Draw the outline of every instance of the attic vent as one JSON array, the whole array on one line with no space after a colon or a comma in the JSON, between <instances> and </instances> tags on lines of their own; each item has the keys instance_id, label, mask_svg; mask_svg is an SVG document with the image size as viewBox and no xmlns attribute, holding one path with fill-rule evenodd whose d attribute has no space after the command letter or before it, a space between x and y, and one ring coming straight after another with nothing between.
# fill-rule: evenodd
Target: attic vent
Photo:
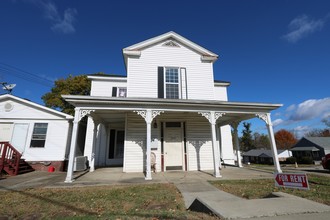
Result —
<instances>
[{"instance_id":1,"label":"attic vent","mask_svg":"<svg viewBox=\"0 0 330 220\"><path fill-rule=\"evenodd\" d=\"M14 106L12 106L14 105L9 102L7 102L4 106L5 113L6 112L8 112L12 110Z\"/></svg>"},{"instance_id":2,"label":"attic vent","mask_svg":"<svg viewBox=\"0 0 330 220\"><path fill-rule=\"evenodd\" d=\"M175 47L180 47L177 43L171 40L166 42L161 46Z\"/></svg>"}]
</instances>

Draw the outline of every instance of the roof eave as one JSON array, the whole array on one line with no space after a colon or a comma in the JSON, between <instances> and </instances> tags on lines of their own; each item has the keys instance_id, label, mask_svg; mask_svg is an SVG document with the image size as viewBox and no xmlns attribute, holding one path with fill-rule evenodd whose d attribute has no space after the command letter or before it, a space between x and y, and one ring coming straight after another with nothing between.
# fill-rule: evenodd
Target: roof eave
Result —
<instances>
[{"instance_id":1,"label":"roof eave","mask_svg":"<svg viewBox=\"0 0 330 220\"><path fill-rule=\"evenodd\" d=\"M74 105L89 104L117 104L126 105L131 107L135 105L144 106L153 105L171 107L194 107L198 106L202 108L208 108L208 107L228 109L229 108L241 108L259 111L266 112L274 110L284 105L280 104L259 103L243 102L233 102L210 100L207 101L203 100L179 100L167 99L145 98L124 98L110 97L88 96L63 95L61 96L68 102Z\"/></svg>"}]
</instances>

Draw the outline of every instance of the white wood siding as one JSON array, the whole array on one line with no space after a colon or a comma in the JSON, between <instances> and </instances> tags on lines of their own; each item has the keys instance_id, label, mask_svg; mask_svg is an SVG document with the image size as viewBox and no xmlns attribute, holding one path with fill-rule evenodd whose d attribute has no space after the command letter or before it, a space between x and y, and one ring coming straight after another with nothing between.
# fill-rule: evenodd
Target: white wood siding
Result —
<instances>
[{"instance_id":1,"label":"white wood siding","mask_svg":"<svg viewBox=\"0 0 330 220\"><path fill-rule=\"evenodd\" d=\"M146 137L146 124L144 119L140 116L135 113L127 113L127 117L126 137L124 151L125 158L124 163L124 172L141 172L144 170L145 158L144 153L145 155Z\"/></svg>"},{"instance_id":2,"label":"white wood siding","mask_svg":"<svg viewBox=\"0 0 330 220\"><path fill-rule=\"evenodd\" d=\"M68 137L69 123L65 121L57 121L37 120L29 123L29 127L26 144L25 150L23 154L23 158L27 161L64 161L68 155L66 155L66 148L68 144ZM34 125L34 123L48 123L47 133L46 137L45 148L31 148L30 146ZM19 123L25 123L20 121Z\"/></svg>"},{"instance_id":3,"label":"white wood siding","mask_svg":"<svg viewBox=\"0 0 330 220\"><path fill-rule=\"evenodd\" d=\"M225 86L214 86L214 98L215 100L224 101L228 101L227 92L227 87Z\"/></svg>"},{"instance_id":4,"label":"white wood siding","mask_svg":"<svg viewBox=\"0 0 330 220\"><path fill-rule=\"evenodd\" d=\"M201 116L196 113L195 117L188 121L187 122L187 134L188 156L188 163L189 171L196 170L213 170L213 158L212 143L211 126L207 119Z\"/></svg>"},{"instance_id":5,"label":"white wood siding","mask_svg":"<svg viewBox=\"0 0 330 220\"><path fill-rule=\"evenodd\" d=\"M91 88L91 96L112 96L112 88L115 87L127 87L127 83L122 81L117 80L111 81L113 80L97 80L93 79L92 81Z\"/></svg>"},{"instance_id":6,"label":"white wood siding","mask_svg":"<svg viewBox=\"0 0 330 220\"><path fill-rule=\"evenodd\" d=\"M141 51L141 56L138 58L128 58L128 82L127 80L128 86L127 97L145 97L158 98L158 80L157 82L158 74L157 69L159 66L170 67L182 67L186 68L188 99L197 99L214 100L213 63L201 62L201 55L182 45L179 47L170 47L162 46L163 42Z\"/></svg>"},{"instance_id":7,"label":"white wood siding","mask_svg":"<svg viewBox=\"0 0 330 220\"><path fill-rule=\"evenodd\" d=\"M69 142L68 140L69 136L68 132L70 128L70 123L65 120L42 120L34 119L36 120L20 119L16 118L16 119L3 120L3 119L0 120L0 124L6 122L10 121L13 125L17 123L24 124L28 124L28 130L27 134L22 158L28 161L61 161L65 160L68 146ZM33 130L35 123L48 123L47 132L45 146L44 148L32 148L30 147Z\"/></svg>"}]
</instances>

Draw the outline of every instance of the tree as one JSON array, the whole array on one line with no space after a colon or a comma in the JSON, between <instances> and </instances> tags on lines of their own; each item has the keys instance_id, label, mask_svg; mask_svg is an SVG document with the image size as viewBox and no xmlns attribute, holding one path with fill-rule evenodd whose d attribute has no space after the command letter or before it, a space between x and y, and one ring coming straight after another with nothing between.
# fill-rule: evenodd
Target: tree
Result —
<instances>
[{"instance_id":1,"label":"tree","mask_svg":"<svg viewBox=\"0 0 330 220\"><path fill-rule=\"evenodd\" d=\"M92 83L88 80L86 75L84 75L72 76L71 74L65 79L62 78L55 81L54 86L51 90L51 91L43 95L42 98L46 106L51 108L56 109L68 114L74 115L74 106L73 106L64 100L61 96L62 95L90 95L91 84Z\"/></svg>"},{"instance_id":2,"label":"tree","mask_svg":"<svg viewBox=\"0 0 330 220\"><path fill-rule=\"evenodd\" d=\"M243 124L244 128L242 132L243 135L242 136L240 139L240 144L242 151L246 151L245 152L255 148L252 137L252 131L250 129L251 123L244 122Z\"/></svg>"},{"instance_id":3,"label":"tree","mask_svg":"<svg viewBox=\"0 0 330 220\"><path fill-rule=\"evenodd\" d=\"M330 118L326 119L323 119L322 122L328 127L324 129L318 129L316 128L311 130L304 134L305 136L310 137L330 137Z\"/></svg>"},{"instance_id":4,"label":"tree","mask_svg":"<svg viewBox=\"0 0 330 220\"><path fill-rule=\"evenodd\" d=\"M316 129L313 129L304 134L305 136L310 137L330 137L330 130L328 129L320 129L314 128Z\"/></svg>"},{"instance_id":5,"label":"tree","mask_svg":"<svg viewBox=\"0 0 330 220\"><path fill-rule=\"evenodd\" d=\"M281 129L275 133L275 138L276 144L278 149L285 149L283 150L289 149L295 144L297 143L297 139L295 138L294 134L284 129Z\"/></svg>"},{"instance_id":6,"label":"tree","mask_svg":"<svg viewBox=\"0 0 330 220\"><path fill-rule=\"evenodd\" d=\"M264 134L261 134L257 132L253 133L253 139L255 148L260 149L266 149L270 148L270 142L268 136Z\"/></svg>"},{"instance_id":7,"label":"tree","mask_svg":"<svg viewBox=\"0 0 330 220\"><path fill-rule=\"evenodd\" d=\"M327 117L329 118L325 118L321 121L329 128L330 128L330 116Z\"/></svg>"}]
</instances>

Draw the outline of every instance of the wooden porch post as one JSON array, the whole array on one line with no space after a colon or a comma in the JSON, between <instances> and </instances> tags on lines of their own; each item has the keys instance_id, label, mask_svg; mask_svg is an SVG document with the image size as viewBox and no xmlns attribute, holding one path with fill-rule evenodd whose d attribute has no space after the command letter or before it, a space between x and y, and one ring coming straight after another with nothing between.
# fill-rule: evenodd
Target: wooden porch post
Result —
<instances>
[{"instance_id":1,"label":"wooden porch post","mask_svg":"<svg viewBox=\"0 0 330 220\"><path fill-rule=\"evenodd\" d=\"M212 139L213 160L214 166L214 177L221 177L220 170L219 172L220 163L219 152L217 147L216 138L216 122L218 118L223 116L226 113L221 112L217 112L212 111L208 112L199 112L201 115L208 119L211 125Z\"/></svg>"},{"instance_id":2,"label":"wooden porch post","mask_svg":"<svg viewBox=\"0 0 330 220\"><path fill-rule=\"evenodd\" d=\"M237 160L237 165L238 167L242 167L241 156L240 152L240 148L238 136L238 128L239 122L235 122L230 125L233 127L234 133L234 144L236 148Z\"/></svg>"},{"instance_id":3,"label":"wooden porch post","mask_svg":"<svg viewBox=\"0 0 330 220\"><path fill-rule=\"evenodd\" d=\"M91 160L90 165L90 170L88 171L92 172L95 171L95 151L97 143L97 139L98 129L99 122L97 120L93 120L94 124L93 135L93 143L91 155L90 160Z\"/></svg>"},{"instance_id":4,"label":"wooden porch post","mask_svg":"<svg viewBox=\"0 0 330 220\"><path fill-rule=\"evenodd\" d=\"M147 133L146 142L146 171L145 180L152 180L151 171L151 124L154 118L158 115L164 111L156 111L148 109L146 110L138 111L134 111L136 112L144 118L146 122Z\"/></svg>"},{"instance_id":5,"label":"wooden porch post","mask_svg":"<svg viewBox=\"0 0 330 220\"><path fill-rule=\"evenodd\" d=\"M146 150L146 173L145 180L152 180L151 171L151 157L150 159L151 153L151 125L152 119L151 114L151 110L147 110L146 114L147 114L145 119L147 128L147 133Z\"/></svg>"},{"instance_id":6,"label":"wooden porch post","mask_svg":"<svg viewBox=\"0 0 330 220\"><path fill-rule=\"evenodd\" d=\"M215 112L211 111L211 117L213 120L211 121L212 139L213 158L214 162L214 176L217 177L221 177L219 169L220 167L220 163L219 152L217 147L216 136L216 124L214 118L214 113Z\"/></svg>"},{"instance_id":7,"label":"wooden porch post","mask_svg":"<svg viewBox=\"0 0 330 220\"><path fill-rule=\"evenodd\" d=\"M265 121L267 128L269 136L271 148L273 156L273 160L275 168L275 171L278 173L282 173L282 172L279 161L277 151L276 143L275 141L273 129L271 121L270 113L265 113L267 114L256 114L257 117L264 121Z\"/></svg>"},{"instance_id":8,"label":"wooden porch post","mask_svg":"<svg viewBox=\"0 0 330 220\"><path fill-rule=\"evenodd\" d=\"M71 141L70 150L68 167L67 171L67 175L65 181L67 183L71 183L74 181L73 178L74 160L75 159L76 145L78 133L80 117L80 110L79 108L75 108L75 114L73 123L73 127Z\"/></svg>"},{"instance_id":9,"label":"wooden porch post","mask_svg":"<svg viewBox=\"0 0 330 220\"><path fill-rule=\"evenodd\" d=\"M216 128L216 134L218 138L217 143L217 147L219 158L219 167L221 171L222 168L221 160L222 158L222 146L221 131L221 127L217 125Z\"/></svg>"}]
</instances>

